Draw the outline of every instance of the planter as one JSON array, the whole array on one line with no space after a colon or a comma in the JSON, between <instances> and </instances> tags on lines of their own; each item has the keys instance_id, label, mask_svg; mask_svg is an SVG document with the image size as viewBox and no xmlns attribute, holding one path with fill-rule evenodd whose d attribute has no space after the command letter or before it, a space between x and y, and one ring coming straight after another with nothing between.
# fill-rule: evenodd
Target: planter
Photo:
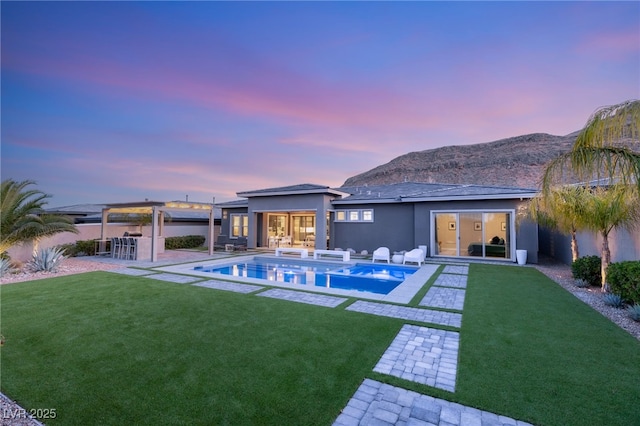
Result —
<instances>
[{"instance_id":1,"label":"planter","mask_svg":"<svg viewBox=\"0 0 640 426\"><path fill-rule=\"evenodd\" d=\"M516 250L516 256L517 262L519 265L523 265L526 264L527 260L527 250Z\"/></svg>"},{"instance_id":2,"label":"planter","mask_svg":"<svg viewBox=\"0 0 640 426\"><path fill-rule=\"evenodd\" d=\"M404 255L402 254L394 254L391 260L393 263L400 264L402 263L404 259Z\"/></svg>"}]
</instances>

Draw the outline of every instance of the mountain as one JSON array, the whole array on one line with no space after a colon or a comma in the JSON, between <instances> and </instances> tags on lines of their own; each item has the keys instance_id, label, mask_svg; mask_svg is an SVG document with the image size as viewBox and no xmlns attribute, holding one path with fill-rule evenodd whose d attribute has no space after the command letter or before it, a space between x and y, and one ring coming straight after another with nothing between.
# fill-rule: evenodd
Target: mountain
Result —
<instances>
[{"instance_id":1,"label":"mountain","mask_svg":"<svg viewBox=\"0 0 640 426\"><path fill-rule=\"evenodd\" d=\"M519 136L486 143L457 146L449 146L406 154L398 157L387 163L355 176L349 178L344 182L343 187L395 183L406 181L437 183L490 185L529 188L538 188L546 164L552 159L570 150L578 134L575 132L565 136L557 136L541 133Z\"/></svg>"}]
</instances>

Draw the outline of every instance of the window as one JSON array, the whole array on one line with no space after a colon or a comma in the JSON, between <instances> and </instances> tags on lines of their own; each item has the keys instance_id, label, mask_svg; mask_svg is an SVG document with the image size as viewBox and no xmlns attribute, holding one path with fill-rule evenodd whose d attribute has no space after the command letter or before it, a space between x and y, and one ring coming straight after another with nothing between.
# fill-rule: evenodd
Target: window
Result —
<instances>
[{"instance_id":1,"label":"window","mask_svg":"<svg viewBox=\"0 0 640 426\"><path fill-rule=\"evenodd\" d=\"M248 237L248 214L231 214L231 223L230 221L231 228L230 237L233 238L244 237Z\"/></svg>"},{"instance_id":2,"label":"window","mask_svg":"<svg viewBox=\"0 0 640 426\"><path fill-rule=\"evenodd\" d=\"M336 211L335 214L335 220L340 222L344 221L353 222L373 222L374 220L373 209L356 209L352 210Z\"/></svg>"}]
</instances>

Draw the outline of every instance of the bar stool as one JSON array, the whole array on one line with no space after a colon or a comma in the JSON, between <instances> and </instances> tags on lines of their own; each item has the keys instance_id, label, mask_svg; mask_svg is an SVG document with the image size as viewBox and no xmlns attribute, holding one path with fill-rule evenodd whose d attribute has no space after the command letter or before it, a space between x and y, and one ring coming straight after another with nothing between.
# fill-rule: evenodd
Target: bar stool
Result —
<instances>
[{"instance_id":1,"label":"bar stool","mask_svg":"<svg viewBox=\"0 0 640 426\"><path fill-rule=\"evenodd\" d=\"M123 257L128 260L135 260L137 257L137 241L136 239L132 237L124 238L125 242L124 247L124 255Z\"/></svg>"},{"instance_id":2,"label":"bar stool","mask_svg":"<svg viewBox=\"0 0 640 426\"><path fill-rule=\"evenodd\" d=\"M114 258L120 258L122 249L122 243L121 239L117 237L113 237L111 240L111 257Z\"/></svg>"}]
</instances>

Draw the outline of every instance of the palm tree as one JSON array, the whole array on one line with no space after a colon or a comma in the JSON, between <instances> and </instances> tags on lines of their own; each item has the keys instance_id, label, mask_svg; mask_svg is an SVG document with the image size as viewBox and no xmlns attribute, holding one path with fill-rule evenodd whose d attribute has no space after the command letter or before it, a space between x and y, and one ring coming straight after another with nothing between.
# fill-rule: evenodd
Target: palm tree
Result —
<instances>
[{"instance_id":1,"label":"palm tree","mask_svg":"<svg viewBox=\"0 0 640 426\"><path fill-rule=\"evenodd\" d=\"M0 254L4 253L11 247L17 244L30 241L37 241L42 238L62 232L68 232L79 233L72 219L66 216L46 214L43 207L50 196L36 189L27 188L36 183L28 179L19 183L9 178L1 182L0 197Z\"/></svg>"},{"instance_id":2,"label":"palm tree","mask_svg":"<svg viewBox=\"0 0 640 426\"><path fill-rule=\"evenodd\" d=\"M617 184L606 188L601 186L592 188L584 204L584 215L582 223L586 229L600 233L603 239L602 243L601 258L602 291L607 291L607 269L611 261L611 256L608 237L611 231L616 228L623 228L631 231L640 225L640 199L635 191L630 191L628 185Z\"/></svg>"},{"instance_id":3,"label":"palm tree","mask_svg":"<svg viewBox=\"0 0 640 426\"><path fill-rule=\"evenodd\" d=\"M616 227L631 228L637 225L639 219L636 207L640 196L640 152L633 149L633 142L637 143L640 133L640 100L631 100L616 105L599 108L589 118L585 126L579 134L571 150L549 163L543 176L541 196L545 204L554 203L554 192L564 185L581 181L585 187L590 188L592 195L586 216L585 228L600 232L603 237L601 263L603 291L606 287L606 269L610 261L610 252L608 246L608 236L611 230Z\"/></svg>"},{"instance_id":4,"label":"palm tree","mask_svg":"<svg viewBox=\"0 0 640 426\"><path fill-rule=\"evenodd\" d=\"M557 188L550 192L547 197L539 196L531 199L528 206L528 214L535 221L549 228L557 230L564 234L570 234L571 240L572 260L574 261L579 258L579 249L577 239L577 231L584 227L585 219L585 204L587 199L590 195L587 188L581 186L570 185Z\"/></svg>"},{"instance_id":5,"label":"palm tree","mask_svg":"<svg viewBox=\"0 0 640 426\"><path fill-rule=\"evenodd\" d=\"M640 192L640 152L633 149L632 141L637 143L640 133L640 100L630 100L617 105L599 108L590 117L574 143L572 150L550 162L545 171L542 181L542 190L545 194L553 189L556 185L577 182L590 182L598 186L602 185L607 186L612 182L628 184L627 190Z\"/></svg>"}]
</instances>

